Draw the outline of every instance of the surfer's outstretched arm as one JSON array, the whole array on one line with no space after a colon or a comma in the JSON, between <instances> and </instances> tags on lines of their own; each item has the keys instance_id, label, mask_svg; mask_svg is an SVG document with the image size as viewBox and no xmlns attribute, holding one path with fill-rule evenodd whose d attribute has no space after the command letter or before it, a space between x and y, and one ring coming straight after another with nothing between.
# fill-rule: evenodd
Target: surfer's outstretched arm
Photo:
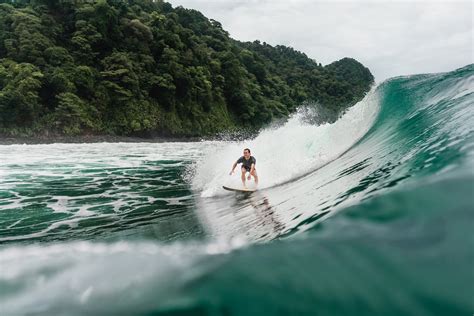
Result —
<instances>
[{"instance_id":1,"label":"surfer's outstretched arm","mask_svg":"<svg viewBox=\"0 0 474 316\"><path fill-rule=\"evenodd\" d=\"M231 175L232 175L234 171L235 167L236 169L237 163L238 162L235 162L232 167L232 169L230 173L228 174Z\"/></svg>"}]
</instances>

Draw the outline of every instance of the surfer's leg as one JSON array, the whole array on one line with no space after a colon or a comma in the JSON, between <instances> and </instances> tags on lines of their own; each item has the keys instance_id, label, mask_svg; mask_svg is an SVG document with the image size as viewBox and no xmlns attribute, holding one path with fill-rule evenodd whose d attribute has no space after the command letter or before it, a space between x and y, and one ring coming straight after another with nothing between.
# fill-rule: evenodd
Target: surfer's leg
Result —
<instances>
[{"instance_id":1,"label":"surfer's leg","mask_svg":"<svg viewBox=\"0 0 474 316\"><path fill-rule=\"evenodd\" d=\"M255 168L251 174L254 178L256 186L257 184L258 186L258 176L256 171Z\"/></svg>"},{"instance_id":2,"label":"surfer's leg","mask_svg":"<svg viewBox=\"0 0 474 316\"><path fill-rule=\"evenodd\" d=\"M246 187L245 182L246 174L247 170L244 168L241 169L242 174L241 172L241 178L243 186Z\"/></svg>"}]
</instances>

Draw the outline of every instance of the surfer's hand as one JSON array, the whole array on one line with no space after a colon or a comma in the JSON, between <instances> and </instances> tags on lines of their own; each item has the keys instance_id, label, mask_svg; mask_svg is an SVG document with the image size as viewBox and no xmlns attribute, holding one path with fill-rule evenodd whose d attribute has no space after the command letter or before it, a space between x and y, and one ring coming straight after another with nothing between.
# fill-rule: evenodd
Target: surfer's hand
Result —
<instances>
[{"instance_id":1,"label":"surfer's hand","mask_svg":"<svg viewBox=\"0 0 474 316\"><path fill-rule=\"evenodd\" d=\"M231 175L235 172L232 171L228 174Z\"/></svg>"}]
</instances>

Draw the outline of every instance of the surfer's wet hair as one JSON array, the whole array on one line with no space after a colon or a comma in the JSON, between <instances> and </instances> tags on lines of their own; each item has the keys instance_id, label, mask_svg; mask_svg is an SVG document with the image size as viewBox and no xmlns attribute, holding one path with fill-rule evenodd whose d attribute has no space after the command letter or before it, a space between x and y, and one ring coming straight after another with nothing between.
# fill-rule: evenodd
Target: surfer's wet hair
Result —
<instances>
[{"instance_id":1,"label":"surfer's wet hair","mask_svg":"<svg viewBox=\"0 0 474 316\"><path fill-rule=\"evenodd\" d=\"M245 151L243 152L248 151L250 155L251 152L249 148L245 148L244 150Z\"/></svg>"}]
</instances>

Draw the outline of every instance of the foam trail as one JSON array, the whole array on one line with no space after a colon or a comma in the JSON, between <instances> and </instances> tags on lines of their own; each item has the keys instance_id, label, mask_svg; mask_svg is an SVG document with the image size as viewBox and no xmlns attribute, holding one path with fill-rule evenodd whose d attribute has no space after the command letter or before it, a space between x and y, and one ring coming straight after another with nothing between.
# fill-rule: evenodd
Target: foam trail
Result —
<instances>
[{"instance_id":1,"label":"foam trail","mask_svg":"<svg viewBox=\"0 0 474 316\"><path fill-rule=\"evenodd\" d=\"M332 124L314 125L305 122L305 111L299 111L294 115L282 126L276 129L268 129L261 132L255 139L241 142L223 143L218 143L195 165L195 174L193 180L193 187L201 192L201 197L210 197L220 193L224 194L221 189L221 185L240 186L240 170L236 169L236 174L229 176L229 172L234 161L242 155L243 148L249 147L257 160L257 169L260 179L259 188L266 188L274 186L305 174L335 159L346 151L366 133L374 121L378 108L378 99L374 87L364 99L349 109L339 120Z\"/></svg>"}]
</instances>

